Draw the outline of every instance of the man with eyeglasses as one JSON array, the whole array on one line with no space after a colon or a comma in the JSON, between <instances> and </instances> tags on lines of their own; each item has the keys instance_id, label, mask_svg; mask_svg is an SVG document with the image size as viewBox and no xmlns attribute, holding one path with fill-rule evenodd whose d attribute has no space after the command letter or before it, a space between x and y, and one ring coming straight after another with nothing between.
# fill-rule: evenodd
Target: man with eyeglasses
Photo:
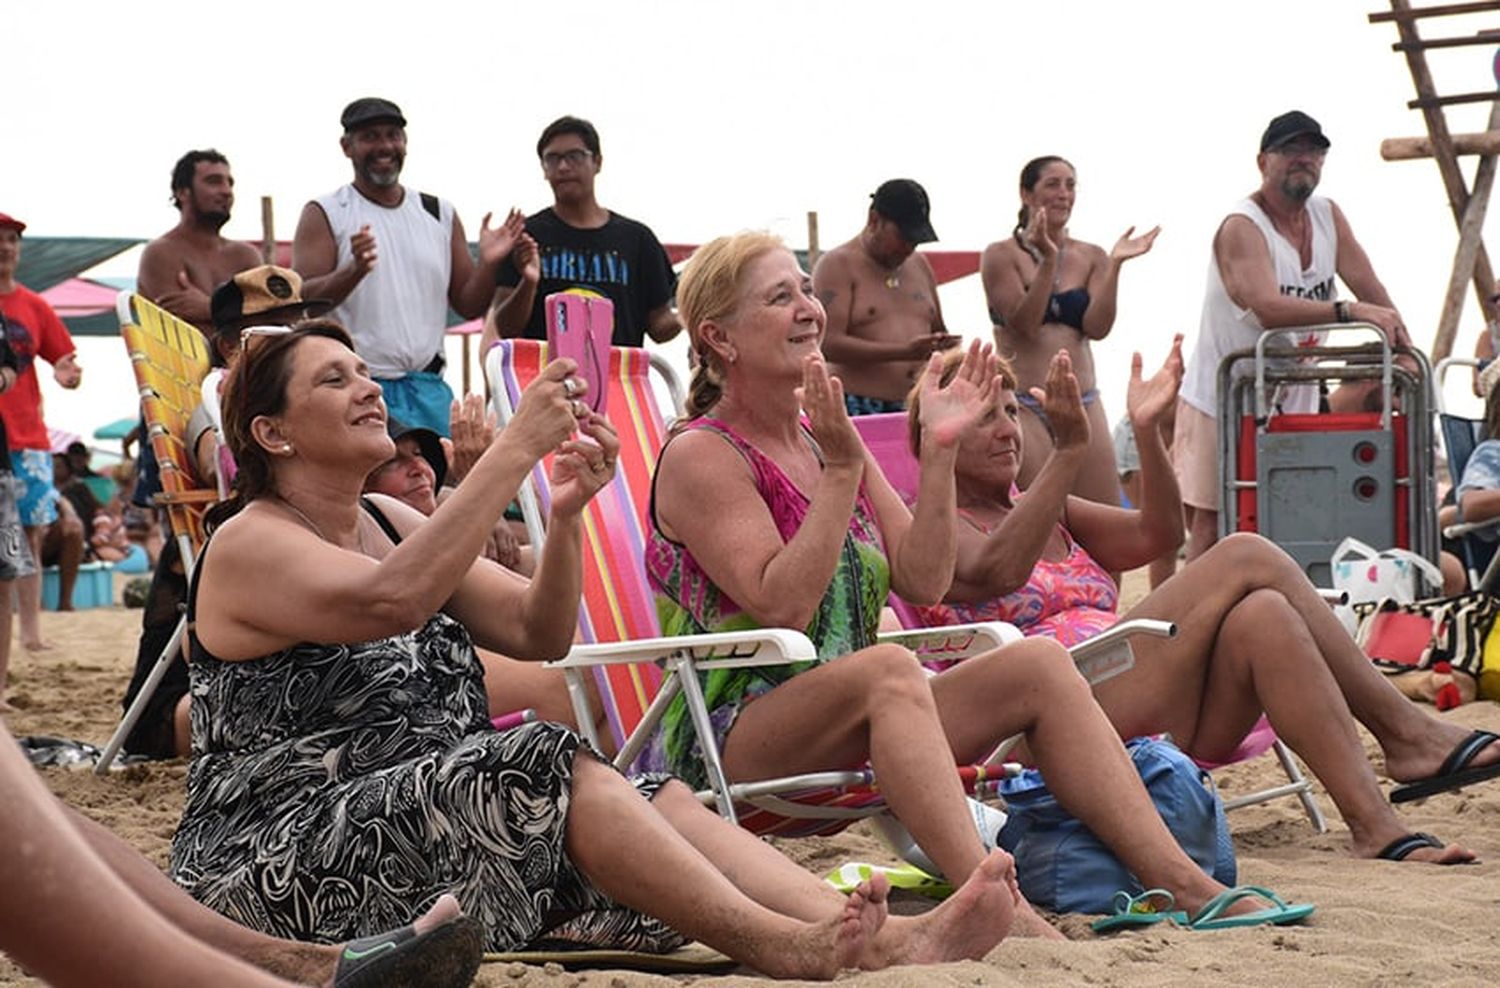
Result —
<instances>
[{"instance_id":1,"label":"man with eyeglasses","mask_svg":"<svg viewBox=\"0 0 1500 988\"><path fill-rule=\"evenodd\" d=\"M406 153L406 120L399 107L389 100L367 96L349 103L341 113L341 146L353 169L353 182L305 204L293 241L293 266L303 278L306 295L336 302L332 315L348 329L361 355L382 387L388 409L404 421L447 435L452 392L444 380L444 339L449 305L465 319L483 314L499 267L521 233L523 217L514 209L500 227L492 228L487 213L480 228L478 264L471 256L462 223L449 201L405 188L399 181Z\"/></svg>"},{"instance_id":2,"label":"man with eyeglasses","mask_svg":"<svg viewBox=\"0 0 1500 988\"><path fill-rule=\"evenodd\" d=\"M1393 344L1411 346L1403 322L1341 210L1329 199L1314 195L1330 142L1315 119L1297 109L1274 117L1262 135L1257 163L1262 175L1262 185L1234 207L1216 233L1196 346L1188 360L1179 398L1172 455L1188 522L1188 561L1202 554L1217 540L1220 497L1217 458L1217 372L1222 359L1231 352L1253 348L1262 330L1286 328L1299 346L1317 346L1323 335L1295 328L1339 322L1369 322L1384 331ZM1282 412L1316 412L1319 407L1319 390L1312 384L1285 388L1279 405ZM1356 296L1354 302L1339 298L1336 277Z\"/></svg>"},{"instance_id":3,"label":"man with eyeglasses","mask_svg":"<svg viewBox=\"0 0 1500 988\"><path fill-rule=\"evenodd\" d=\"M508 264L501 266L481 345L481 352L497 338L546 339L542 302L548 294L581 287L609 298L614 306L614 346L641 347L646 336L659 343L677 336L682 327L672 304L675 279L665 250L648 226L599 205L593 185L603 163L598 132L588 120L565 115L546 126L536 146L544 177L554 192L554 205L526 218L524 236Z\"/></svg>"}]
</instances>

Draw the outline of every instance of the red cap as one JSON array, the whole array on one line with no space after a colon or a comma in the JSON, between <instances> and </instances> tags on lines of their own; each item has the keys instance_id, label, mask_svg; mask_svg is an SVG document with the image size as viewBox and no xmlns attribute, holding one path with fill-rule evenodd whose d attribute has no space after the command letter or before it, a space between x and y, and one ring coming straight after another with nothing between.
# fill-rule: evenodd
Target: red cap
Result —
<instances>
[{"instance_id":1,"label":"red cap","mask_svg":"<svg viewBox=\"0 0 1500 988\"><path fill-rule=\"evenodd\" d=\"M0 212L0 229L11 229L15 231L19 234L25 232L26 224L14 218L8 214Z\"/></svg>"}]
</instances>

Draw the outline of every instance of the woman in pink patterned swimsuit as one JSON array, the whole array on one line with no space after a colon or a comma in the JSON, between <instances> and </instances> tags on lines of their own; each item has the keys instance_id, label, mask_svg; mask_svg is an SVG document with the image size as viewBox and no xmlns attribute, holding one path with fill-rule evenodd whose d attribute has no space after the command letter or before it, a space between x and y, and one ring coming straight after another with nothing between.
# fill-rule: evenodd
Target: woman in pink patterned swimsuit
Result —
<instances>
[{"instance_id":1,"label":"woman in pink patterned swimsuit","mask_svg":"<svg viewBox=\"0 0 1500 988\"><path fill-rule=\"evenodd\" d=\"M1125 616L1177 621L1178 637L1135 642L1136 664L1130 671L1096 685L1094 695L1123 737L1167 732L1194 758L1224 761L1265 712L1274 728L1322 781L1349 826L1355 856L1448 863L1473 860L1471 851L1408 831L1383 795L1354 728L1356 718L1372 732L1384 751L1386 774L1395 781L1449 788L1500 773L1500 737L1431 718L1401 695L1372 667L1291 558L1260 536L1235 533L1152 592ZM1142 492L1140 509L1128 510L1084 500L1068 494L1089 444L1089 425L1066 351L1053 358L1045 391L1035 390L1054 426L1055 448L1024 495L1015 488L1022 443L1014 377L1006 366L992 412L968 428L960 440L956 471L958 547L954 579L944 603L923 613L929 625L1000 619L1071 646L1116 622L1117 592L1107 573L1138 567L1182 542L1181 506L1176 483L1156 425L1173 405L1182 373L1179 334L1165 365L1151 380L1142 380L1140 354L1134 358L1126 405L1141 453ZM920 439L920 379L909 403L913 441ZM949 358L940 372L940 382L955 372L958 363Z\"/></svg>"}]
</instances>

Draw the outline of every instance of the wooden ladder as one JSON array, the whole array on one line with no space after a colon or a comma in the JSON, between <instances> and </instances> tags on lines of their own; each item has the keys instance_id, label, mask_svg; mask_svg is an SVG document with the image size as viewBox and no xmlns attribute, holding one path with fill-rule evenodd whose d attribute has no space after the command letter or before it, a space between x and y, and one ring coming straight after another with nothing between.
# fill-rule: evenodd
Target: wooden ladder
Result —
<instances>
[{"instance_id":1,"label":"wooden ladder","mask_svg":"<svg viewBox=\"0 0 1500 988\"><path fill-rule=\"evenodd\" d=\"M1441 315L1430 353L1434 363L1450 355L1456 335L1466 283L1471 283L1488 325L1500 320L1494 272L1481 236L1500 148L1500 91L1492 90L1443 96L1437 94L1425 55L1430 50L1500 43L1500 28L1482 30L1468 36L1422 39L1416 31L1419 19L1500 11L1500 0L1485 0L1412 9L1407 0L1390 0L1391 10L1369 14L1370 23L1393 22L1401 39L1392 45L1393 51L1405 53L1418 98L1407 103L1409 109L1421 109L1429 136L1422 138L1391 138L1382 143L1382 157L1389 161L1431 157L1437 162L1460 235ZM1487 131L1476 134L1451 134L1444 111L1447 106L1489 101L1492 105ZM1479 155L1472 190L1468 187L1457 160L1459 155ZM1494 357L1493 340L1488 332L1481 334L1481 356ZM1496 76L1500 82L1500 56L1496 56Z\"/></svg>"}]
</instances>

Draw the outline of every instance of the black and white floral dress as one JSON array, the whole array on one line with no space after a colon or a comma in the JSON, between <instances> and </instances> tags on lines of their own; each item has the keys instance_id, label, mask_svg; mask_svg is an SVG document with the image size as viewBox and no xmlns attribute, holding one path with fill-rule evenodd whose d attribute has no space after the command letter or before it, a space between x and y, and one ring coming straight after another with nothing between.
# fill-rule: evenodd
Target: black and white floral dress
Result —
<instances>
[{"instance_id":1,"label":"black and white floral dress","mask_svg":"<svg viewBox=\"0 0 1500 988\"><path fill-rule=\"evenodd\" d=\"M414 633L355 645L303 644L263 658L230 663L216 659L190 634L193 756L188 778L188 799L170 854L173 877L198 900L242 924L284 938L336 942L402 925L449 890L488 931L488 950L513 950L528 946L603 946L665 953L684 941L661 921L614 903L578 872L563 850L574 757L591 750L572 730L540 722L497 733L490 725L481 667L464 628L440 612ZM636 783L649 794L659 779Z\"/></svg>"}]
</instances>

